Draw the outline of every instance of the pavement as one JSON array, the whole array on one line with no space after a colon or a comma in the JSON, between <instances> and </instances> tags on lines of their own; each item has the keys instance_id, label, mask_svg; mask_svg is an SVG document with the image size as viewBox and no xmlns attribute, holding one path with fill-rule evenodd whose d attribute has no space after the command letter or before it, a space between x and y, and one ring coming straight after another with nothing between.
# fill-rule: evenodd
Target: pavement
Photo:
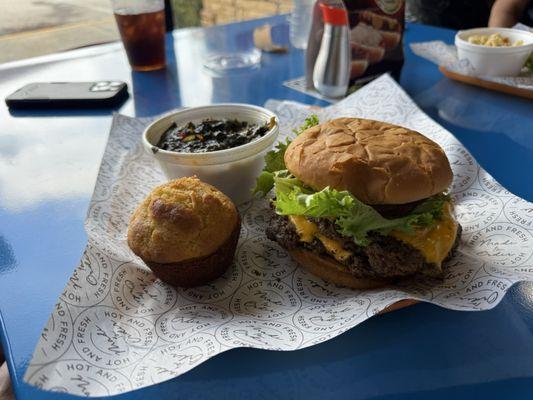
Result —
<instances>
[{"instance_id":1,"label":"pavement","mask_svg":"<svg viewBox=\"0 0 533 400\"><path fill-rule=\"evenodd\" d=\"M119 36L109 0L0 0L0 63L53 53L100 43L118 40Z\"/></svg>"}]
</instances>

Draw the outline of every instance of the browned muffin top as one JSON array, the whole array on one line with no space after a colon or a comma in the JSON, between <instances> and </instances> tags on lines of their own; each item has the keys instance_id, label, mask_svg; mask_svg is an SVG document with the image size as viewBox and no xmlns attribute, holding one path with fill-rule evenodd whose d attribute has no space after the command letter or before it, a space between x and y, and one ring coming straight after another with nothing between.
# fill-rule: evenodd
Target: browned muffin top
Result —
<instances>
[{"instance_id":1,"label":"browned muffin top","mask_svg":"<svg viewBox=\"0 0 533 400\"><path fill-rule=\"evenodd\" d=\"M230 236L238 221L238 213L235 206L228 197L211 185L202 182L195 177L187 177L174 180L155 188L139 206L134 213L131 219L128 231L128 243L133 252L146 262L161 263L174 263L206 256L215 252Z\"/></svg>"}]
</instances>

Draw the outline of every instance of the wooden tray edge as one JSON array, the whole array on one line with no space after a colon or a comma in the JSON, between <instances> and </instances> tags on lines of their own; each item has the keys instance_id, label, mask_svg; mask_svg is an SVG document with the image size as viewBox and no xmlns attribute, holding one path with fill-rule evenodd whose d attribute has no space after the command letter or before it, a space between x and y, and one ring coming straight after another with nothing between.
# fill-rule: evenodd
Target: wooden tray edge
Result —
<instances>
[{"instance_id":1,"label":"wooden tray edge","mask_svg":"<svg viewBox=\"0 0 533 400\"><path fill-rule=\"evenodd\" d=\"M406 307L411 306L420 302L419 300L409 299L404 299L406 300L401 300L397 302L390 305L378 313L381 314L387 313L389 312L398 310Z\"/></svg>"},{"instance_id":2,"label":"wooden tray edge","mask_svg":"<svg viewBox=\"0 0 533 400\"><path fill-rule=\"evenodd\" d=\"M510 86L495 82L488 81L474 77L460 74L447 70L444 66L439 66L439 70L447 77L450 79L491 90L497 91L513 95L530 99L533 99L533 90L518 88Z\"/></svg>"}]
</instances>

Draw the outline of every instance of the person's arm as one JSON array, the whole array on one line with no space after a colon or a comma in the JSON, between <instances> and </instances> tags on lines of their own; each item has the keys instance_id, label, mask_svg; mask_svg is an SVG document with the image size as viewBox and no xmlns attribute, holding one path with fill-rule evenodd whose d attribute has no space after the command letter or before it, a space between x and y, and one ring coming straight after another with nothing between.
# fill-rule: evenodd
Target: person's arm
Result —
<instances>
[{"instance_id":1,"label":"person's arm","mask_svg":"<svg viewBox=\"0 0 533 400\"><path fill-rule=\"evenodd\" d=\"M493 5L491 11L488 26L491 27L512 27L519 21L530 0L496 0Z\"/></svg>"}]
</instances>

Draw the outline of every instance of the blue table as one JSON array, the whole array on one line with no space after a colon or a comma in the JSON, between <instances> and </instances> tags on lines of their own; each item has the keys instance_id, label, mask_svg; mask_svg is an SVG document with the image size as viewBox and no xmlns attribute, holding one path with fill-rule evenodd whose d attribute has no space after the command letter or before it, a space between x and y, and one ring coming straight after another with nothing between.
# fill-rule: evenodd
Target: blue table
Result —
<instances>
[{"instance_id":1,"label":"blue table","mask_svg":"<svg viewBox=\"0 0 533 400\"><path fill-rule=\"evenodd\" d=\"M494 310L476 313L455 312L428 305L419 305L373 318L354 329L324 344L295 352L275 352L241 349L223 353L178 379L118 397L122 399L165 398L203 399L244 398L368 399L531 398L533 392L533 283L515 286ZM86 242L83 221L110 126L111 111L65 112L9 112L2 102L0 106L0 336L13 380L16 397L22 399L67 399L73 396L42 392L24 383L22 377L36 343L54 305L81 254ZM184 29L167 36L169 65L166 70L152 73L131 73L120 44L104 45L57 55L0 66L0 93L3 97L29 81L120 79L128 82L132 96L118 111L133 116L150 116L176 107L228 101L247 102L261 105L269 98L287 99L321 105L325 103L283 87L280 82L303 75L303 52L292 49L287 55L265 54L260 68L239 75L215 76L201 67L202 52L218 40L234 40L266 21L257 20L207 29ZM529 101L456 83L442 77L435 66L415 56L407 49L401 84L427 113L461 140L485 169L511 191L533 201L533 104ZM406 43L438 39L451 43L455 32L419 25L409 25L406 32ZM279 28L282 36L286 35L285 16L265 20Z\"/></svg>"}]
</instances>

